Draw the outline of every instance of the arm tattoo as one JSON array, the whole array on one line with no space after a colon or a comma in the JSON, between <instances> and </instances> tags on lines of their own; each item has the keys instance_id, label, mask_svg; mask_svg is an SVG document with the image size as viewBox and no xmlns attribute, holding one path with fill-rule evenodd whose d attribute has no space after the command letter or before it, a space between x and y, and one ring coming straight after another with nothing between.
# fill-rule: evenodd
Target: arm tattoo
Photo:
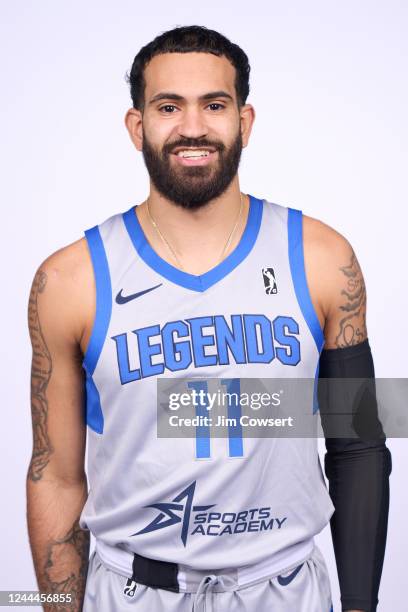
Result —
<instances>
[{"instance_id":1,"label":"arm tattoo","mask_svg":"<svg viewBox=\"0 0 408 612\"><path fill-rule=\"evenodd\" d=\"M47 275L40 269L35 276L29 300L28 317L30 332L32 340L33 353L31 373L31 401L33 432L33 451L27 476L33 481L41 480L42 473L48 462L53 449L47 432L48 402L46 396L46 391L52 372L52 359L42 332L39 318L37 301L39 293L43 293L47 282Z\"/></svg>"},{"instance_id":2,"label":"arm tattoo","mask_svg":"<svg viewBox=\"0 0 408 612\"><path fill-rule=\"evenodd\" d=\"M76 519L70 530L63 538L52 541L48 544L43 575L43 589L48 593L72 593L75 610L81 610L85 591L89 557L89 542L90 534L88 530L83 530L79 525L79 519ZM52 606L53 612L65 612L65 610L73 611L72 605L62 604Z\"/></svg>"},{"instance_id":3,"label":"arm tattoo","mask_svg":"<svg viewBox=\"0 0 408 612\"><path fill-rule=\"evenodd\" d=\"M353 250L349 265L339 268L347 278L346 289L342 289L341 293L344 297L344 303L340 306L340 310L344 312L345 316L341 319L339 332L335 341L337 347L340 348L357 344L363 341L367 338L367 333L365 321L366 315L366 290L363 275L357 259Z\"/></svg>"}]
</instances>

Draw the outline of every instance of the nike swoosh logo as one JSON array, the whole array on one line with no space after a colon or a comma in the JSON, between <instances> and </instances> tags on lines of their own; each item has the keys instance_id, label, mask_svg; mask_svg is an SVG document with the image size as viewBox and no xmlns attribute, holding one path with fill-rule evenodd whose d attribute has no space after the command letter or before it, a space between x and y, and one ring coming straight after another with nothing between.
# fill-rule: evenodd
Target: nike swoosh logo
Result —
<instances>
[{"instance_id":1,"label":"nike swoosh logo","mask_svg":"<svg viewBox=\"0 0 408 612\"><path fill-rule=\"evenodd\" d=\"M142 296L156 289L161 286L162 286L162 282L160 284L130 295L124 296L122 294L123 289L122 288L116 297L116 303L119 304L125 304L130 301L137 298Z\"/></svg>"},{"instance_id":2,"label":"nike swoosh logo","mask_svg":"<svg viewBox=\"0 0 408 612\"><path fill-rule=\"evenodd\" d=\"M280 575L277 577L278 581L281 586L285 586L292 582L293 580L299 572L303 565L303 563L297 567L292 573L287 576L280 576Z\"/></svg>"}]
</instances>

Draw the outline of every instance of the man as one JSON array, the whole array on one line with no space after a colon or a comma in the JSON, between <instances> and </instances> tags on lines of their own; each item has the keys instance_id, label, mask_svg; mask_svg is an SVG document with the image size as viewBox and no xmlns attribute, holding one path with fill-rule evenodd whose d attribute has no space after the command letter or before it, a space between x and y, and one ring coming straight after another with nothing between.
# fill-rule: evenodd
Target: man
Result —
<instances>
[{"instance_id":1,"label":"man","mask_svg":"<svg viewBox=\"0 0 408 612\"><path fill-rule=\"evenodd\" d=\"M295 210L241 193L237 171L242 149L248 145L255 114L248 99L249 63L244 51L217 32L193 25L166 32L139 51L129 76L133 106L126 114L126 126L137 150L142 152L150 178L150 192L143 203L87 231L86 237L51 255L37 270L30 297L29 322L33 348L32 393L34 448L27 481L29 533L38 581L42 591L74 595L76 610L150 610L278 610L282 612L328 612L332 607L330 583L325 562L313 538L331 520L344 610L375 611L384 552L387 521L390 454L383 441L328 439L325 469L330 481L330 495L323 480L315 438L212 438L204 427L196 438L166 438L157 436L157 384L161 377L179 380L199 378L188 389L207 390L210 379L230 390L242 378L315 378L320 365L326 376L373 376L366 326L366 293L362 272L350 243L332 228ZM86 422L89 436L89 495L84 468ZM96 549L89 560L89 530L96 536ZM312 408L313 394L306 399Z\"/></svg>"}]
</instances>

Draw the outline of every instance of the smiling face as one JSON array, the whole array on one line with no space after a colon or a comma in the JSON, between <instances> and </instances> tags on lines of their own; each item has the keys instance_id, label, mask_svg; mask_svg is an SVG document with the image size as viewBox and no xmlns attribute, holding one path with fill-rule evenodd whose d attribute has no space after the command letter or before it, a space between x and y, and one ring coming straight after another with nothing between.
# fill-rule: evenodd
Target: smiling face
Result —
<instances>
[{"instance_id":1,"label":"smiling face","mask_svg":"<svg viewBox=\"0 0 408 612\"><path fill-rule=\"evenodd\" d=\"M188 208L197 208L218 197L226 190L237 173L242 149L247 143L253 119L253 108L249 105L238 107L235 86L235 69L227 58L205 53L167 53L155 56L145 68L144 112L134 109L127 112L126 123L136 147L143 152L144 160L152 182L158 192L178 205Z\"/></svg>"}]
</instances>

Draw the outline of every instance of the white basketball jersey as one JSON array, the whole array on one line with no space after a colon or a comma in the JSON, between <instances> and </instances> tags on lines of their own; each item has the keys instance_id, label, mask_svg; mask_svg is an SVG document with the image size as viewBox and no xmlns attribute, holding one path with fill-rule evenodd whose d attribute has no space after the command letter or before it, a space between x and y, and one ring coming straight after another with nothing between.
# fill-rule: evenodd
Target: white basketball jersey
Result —
<instances>
[{"instance_id":1,"label":"white basketball jersey","mask_svg":"<svg viewBox=\"0 0 408 612\"><path fill-rule=\"evenodd\" d=\"M303 257L302 212L250 196L250 207L246 228L235 250L216 267L199 276L183 272L162 259L150 246L138 221L134 207L85 232L92 259L97 291L96 316L85 360L87 400L89 494L79 524L94 533L101 556L114 568L124 570L129 553L190 566L194 569L218 569L256 564L272 557L284 567L313 547L313 537L326 526L334 510L321 470L316 438L168 438L157 436L157 380L161 377L182 379L198 375L203 384L212 379L235 380L254 378L317 378L319 357L325 340L307 286ZM313 391L308 399L311 413L318 409Z\"/></svg>"}]
</instances>

